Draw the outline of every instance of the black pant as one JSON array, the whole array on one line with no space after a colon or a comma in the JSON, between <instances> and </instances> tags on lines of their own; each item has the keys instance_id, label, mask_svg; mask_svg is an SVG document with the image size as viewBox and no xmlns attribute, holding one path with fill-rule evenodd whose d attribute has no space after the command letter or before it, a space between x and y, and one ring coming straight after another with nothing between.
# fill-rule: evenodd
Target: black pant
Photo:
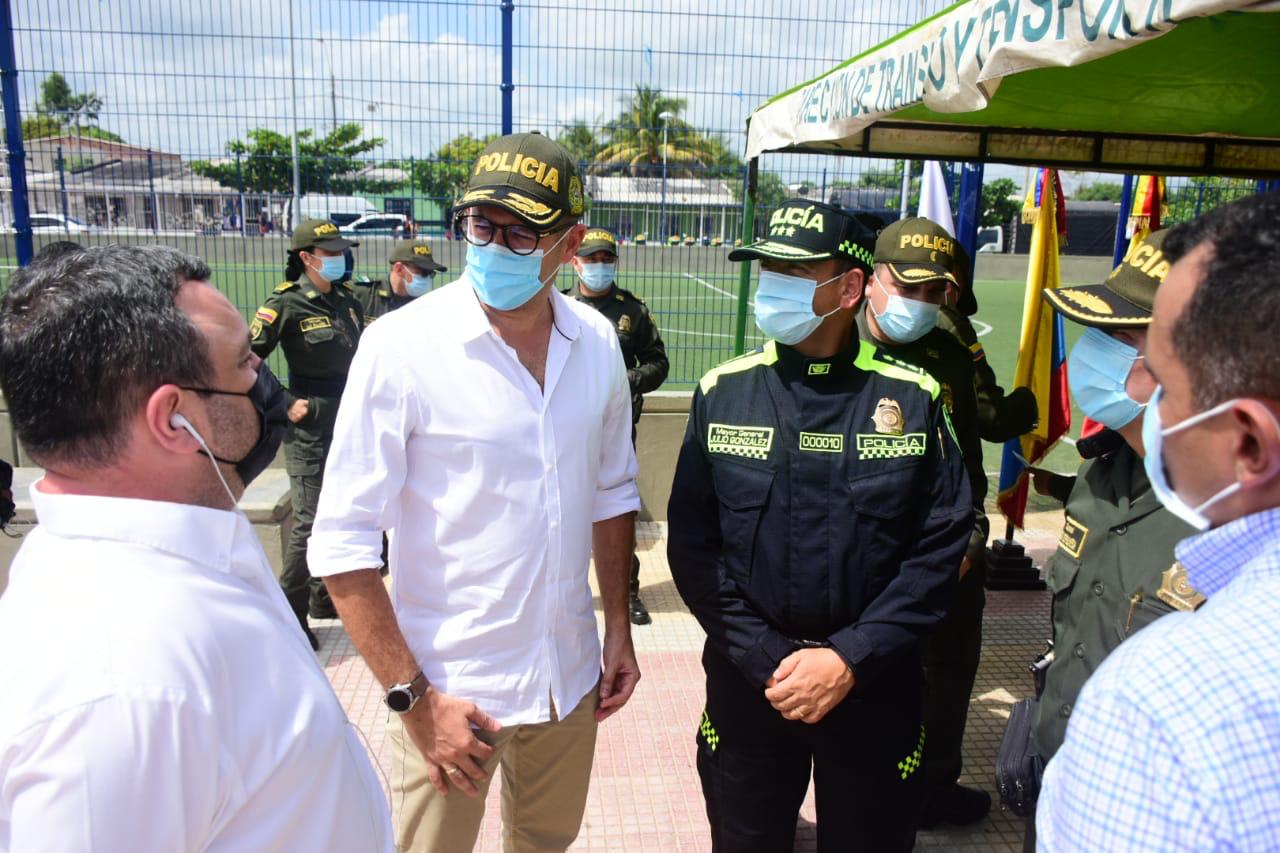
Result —
<instances>
[{"instance_id":1,"label":"black pant","mask_svg":"<svg viewBox=\"0 0 1280 853\"><path fill-rule=\"evenodd\" d=\"M322 580L311 577L308 567L306 553L322 484L324 465L332 440L338 400L334 398L309 398L309 412L298 424L290 424L284 443L286 468L289 475L293 522L283 559L283 568L280 579L282 589L292 609L302 624L306 625L309 606L324 607L330 600Z\"/></svg>"},{"instance_id":2,"label":"black pant","mask_svg":"<svg viewBox=\"0 0 1280 853\"><path fill-rule=\"evenodd\" d=\"M958 779L962 768L961 750L971 695L980 660L982 636L982 617L985 604L985 566L977 562L960 582L952 607L933 633L923 640L921 646L925 667L925 722L928 738L924 769L927 786L931 789L953 785Z\"/></svg>"},{"instance_id":3,"label":"black pant","mask_svg":"<svg viewBox=\"0 0 1280 853\"><path fill-rule=\"evenodd\" d=\"M912 655L863 693L858 687L820 722L812 725L783 718L765 699L762 688L749 684L738 669L720 654L708 648L702 654L707 686L707 707L697 735L697 759L715 851L719 853L786 853L793 850L798 815L812 772L815 784L819 853L911 850L920 815L922 774L919 768L924 735L921 723L921 695L919 659Z\"/></svg>"}]
</instances>

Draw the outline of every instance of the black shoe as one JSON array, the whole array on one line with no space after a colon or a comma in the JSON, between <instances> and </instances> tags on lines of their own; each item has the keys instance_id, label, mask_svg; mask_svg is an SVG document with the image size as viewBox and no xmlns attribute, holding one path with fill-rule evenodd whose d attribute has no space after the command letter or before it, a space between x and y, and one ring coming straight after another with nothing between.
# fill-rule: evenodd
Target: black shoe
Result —
<instances>
[{"instance_id":1,"label":"black shoe","mask_svg":"<svg viewBox=\"0 0 1280 853\"><path fill-rule=\"evenodd\" d=\"M320 643L316 635L307 625L303 625L302 628L313 650L314 651L318 652L320 648Z\"/></svg>"},{"instance_id":2,"label":"black shoe","mask_svg":"<svg viewBox=\"0 0 1280 853\"><path fill-rule=\"evenodd\" d=\"M989 814L992 802L991 797L985 790L953 784L933 789L929 794L921 824L921 828L930 829L943 824L958 826L964 826L976 823L982 820Z\"/></svg>"},{"instance_id":3,"label":"black shoe","mask_svg":"<svg viewBox=\"0 0 1280 853\"><path fill-rule=\"evenodd\" d=\"M652 619L645 605L637 595L630 596L630 604L629 613L631 622L636 625L646 625L651 623Z\"/></svg>"},{"instance_id":4,"label":"black shoe","mask_svg":"<svg viewBox=\"0 0 1280 853\"><path fill-rule=\"evenodd\" d=\"M331 600L326 600L320 603L312 603L309 607L308 614L311 619L338 619L338 614Z\"/></svg>"}]
</instances>

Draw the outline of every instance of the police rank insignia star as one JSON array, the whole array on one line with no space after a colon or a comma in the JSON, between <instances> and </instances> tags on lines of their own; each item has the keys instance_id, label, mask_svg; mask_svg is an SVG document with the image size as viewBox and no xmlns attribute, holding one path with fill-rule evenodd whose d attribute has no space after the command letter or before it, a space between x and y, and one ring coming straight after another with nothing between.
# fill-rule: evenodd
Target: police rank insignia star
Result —
<instances>
[{"instance_id":1,"label":"police rank insignia star","mask_svg":"<svg viewBox=\"0 0 1280 853\"><path fill-rule=\"evenodd\" d=\"M627 333L631 331L632 325L631 319L629 315L624 315L619 318L617 325L618 331L621 333Z\"/></svg>"},{"instance_id":2,"label":"police rank insignia star","mask_svg":"<svg viewBox=\"0 0 1280 853\"><path fill-rule=\"evenodd\" d=\"M1162 574L1162 583L1156 594L1159 599L1175 609L1182 611L1194 611L1208 599L1189 583L1187 571L1180 562L1176 562Z\"/></svg>"},{"instance_id":3,"label":"police rank insignia star","mask_svg":"<svg viewBox=\"0 0 1280 853\"><path fill-rule=\"evenodd\" d=\"M903 435L903 418L900 406L896 401L889 398L881 398L877 404L875 413L872 418L877 434L900 436Z\"/></svg>"}]
</instances>

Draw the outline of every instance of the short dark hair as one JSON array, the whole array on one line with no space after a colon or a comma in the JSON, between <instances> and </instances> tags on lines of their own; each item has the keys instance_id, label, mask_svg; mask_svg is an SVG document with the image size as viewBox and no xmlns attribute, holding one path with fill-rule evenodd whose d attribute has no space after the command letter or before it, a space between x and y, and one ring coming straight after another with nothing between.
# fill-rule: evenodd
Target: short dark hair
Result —
<instances>
[{"instance_id":1,"label":"short dark hair","mask_svg":"<svg viewBox=\"0 0 1280 853\"><path fill-rule=\"evenodd\" d=\"M84 247L77 243L67 240L58 240L49 243L42 247L33 257L32 263L41 263L58 259L69 254L83 251Z\"/></svg>"},{"instance_id":2,"label":"short dark hair","mask_svg":"<svg viewBox=\"0 0 1280 853\"><path fill-rule=\"evenodd\" d=\"M1192 297L1172 329L1173 349L1188 372L1196 405L1203 410L1236 397L1265 397L1280 401L1280 338L1276 326L1280 313L1280 192L1253 195L1224 205L1195 220L1172 229L1162 248L1167 258L1174 262L1206 243L1211 251L1201 269L1201 279Z\"/></svg>"},{"instance_id":3,"label":"short dark hair","mask_svg":"<svg viewBox=\"0 0 1280 853\"><path fill-rule=\"evenodd\" d=\"M55 462L93 468L107 466L122 451L127 438L126 425L153 390L163 384L208 385L213 375L206 339L174 301L179 288L184 282L208 280L211 270L202 260L167 247L110 245L67 254L16 271L0 304L0 386L7 400L14 430L34 461L42 465Z\"/></svg>"}]
</instances>

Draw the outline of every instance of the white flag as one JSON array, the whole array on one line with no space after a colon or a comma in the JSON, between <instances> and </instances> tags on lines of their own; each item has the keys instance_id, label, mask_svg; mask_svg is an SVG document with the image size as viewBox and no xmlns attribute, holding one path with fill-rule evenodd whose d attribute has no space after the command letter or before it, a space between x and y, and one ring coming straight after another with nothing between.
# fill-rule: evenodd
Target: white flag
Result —
<instances>
[{"instance_id":1,"label":"white flag","mask_svg":"<svg viewBox=\"0 0 1280 853\"><path fill-rule=\"evenodd\" d=\"M950 207L945 181L940 164L936 161L925 161L923 170L918 215L929 219L945 228L954 238L955 234L954 221Z\"/></svg>"}]
</instances>

